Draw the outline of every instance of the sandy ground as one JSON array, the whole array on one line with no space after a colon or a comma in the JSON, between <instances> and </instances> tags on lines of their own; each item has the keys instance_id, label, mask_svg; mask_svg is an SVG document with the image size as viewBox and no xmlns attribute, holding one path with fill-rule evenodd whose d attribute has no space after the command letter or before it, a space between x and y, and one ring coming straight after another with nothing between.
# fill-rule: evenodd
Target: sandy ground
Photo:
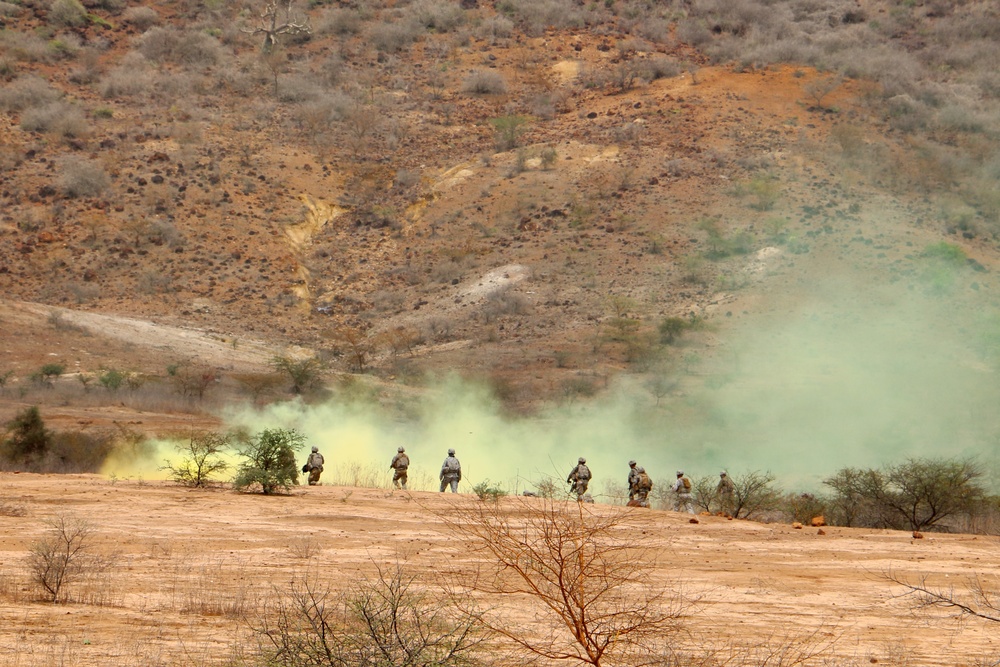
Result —
<instances>
[{"instance_id":1,"label":"sandy ground","mask_svg":"<svg viewBox=\"0 0 1000 667\"><path fill-rule=\"evenodd\" d=\"M458 503L477 503L475 496L325 486L297 488L288 496L239 495L225 489L190 490L165 482L141 482L92 476L56 476L0 473L0 665L138 665L221 664L247 629L236 618L259 611L277 592L302 583L304 576L339 589L373 573L376 566L398 562L429 587L442 576L459 579L475 565L465 543L445 528L439 515ZM914 577L925 574L936 584L962 591L970 574L996 574L996 537L934 534L915 540L909 533L828 527L823 530L703 517L693 525L688 516L666 511L633 510L624 521L655 549L656 559L649 563L649 580L698 600L683 623L692 641L701 646L722 645L729 641L821 643L825 648L812 664L972 665L1000 649L995 628L974 621L963 624L940 614L913 611L881 574L888 570ZM74 602L55 605L39 600L24 563L30 547L45 533L47 520L59 516L83 518L94 528L94 553L113 554L113 566L97 578L66 587ZM619 509L597 504L592 511L603 513Z\"/></svg>"}]
</instances>

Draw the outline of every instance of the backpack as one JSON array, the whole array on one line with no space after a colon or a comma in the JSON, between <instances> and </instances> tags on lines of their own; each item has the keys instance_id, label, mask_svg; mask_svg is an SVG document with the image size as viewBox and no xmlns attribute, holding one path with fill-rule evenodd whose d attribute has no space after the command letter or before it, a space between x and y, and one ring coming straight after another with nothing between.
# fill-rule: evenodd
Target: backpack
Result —
<instances>
[{"instance_id":1,"label":"backpack","mask_svg":"<svg viewBox=\"0 0 1000 667\"><path fill-rule=\"evenodd\" d=\"M587 481L591 479L591 473L588 467L583 464L579 464L577 468L577 478L581 481Z\"/></svg>"},{"instance_id":2,"label":"backpack","mask_svg":"<svg viewBox=\"0 0 1000 667\"><path fill-rule=\"evenodd\" d=\"M691 481L686 477L682 477L683 487L685 491L685 492L690 491L692 487Z\"/></svg>"},{"instance_id":3,"label":"backpack","mask_svg":"<svg viewBox=\"0 0 1000 667\"><path fill-rule=\"evenodd\" d=\"M644 472L640 474L639 479L637 483L637 489L644 490L648 491L652 489L652 482L650 477Z\"/></svg>"},{"instance_id":4,"label":"backpack","mask_svg":"<svg viewBox=\"0 0 1000 667\"><path fill-rule=\"evenodd\" d=\"M445 462L444 470L448 473L456 473L460 471L460 463L456 458L452 457L448 457Z\"/></svg>"}]
</instances>

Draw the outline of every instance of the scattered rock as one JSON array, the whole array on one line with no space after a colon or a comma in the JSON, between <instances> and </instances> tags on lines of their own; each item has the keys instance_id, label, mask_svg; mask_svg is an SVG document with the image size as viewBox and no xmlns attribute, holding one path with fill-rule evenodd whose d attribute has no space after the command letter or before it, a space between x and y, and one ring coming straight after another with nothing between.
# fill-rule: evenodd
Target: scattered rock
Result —
<instances>
[{"instance_id":1,"label":"scattered rock","mask_svg":"<svg viewBox=\"0 0 1000 667\"><path fill-rule=\"evenodd\" d=\"M791 526L795 529L803 529L803 524L798 522L794 522Z\"/></svg>"},{"instance_id":2,"label":"scattered rock","mask_svg":"<svg viewBox=\"0 0 1000 667\"><path fill-rule=\"evenodd\" d=\"M923 539L924 536L920 532L916 531L913 531L912 536L915 539Z\"/></svg>"},{"instance_id":3,"label":"scattered rock","mask_svg":"<svg viewBox=\"0 0 1000 667\"><path fill-rule=\"evenodd\" d=\"M812 517L811 522L811 526L814 527L826 526L825 519L822 515Z\"/></svg>"},{"instance_id":4,"label":"scattered rock","mask_svg":"<svg viewBox=\"0 0 1000 667\"><path fill-rule=\"evenodd\" d=\"M826 532L821 528L817 530L817 535L826 535Z\"/></svg>"},{"instance_id":5,"label":"scattered rock","mask_svg":"<svg viewBox=\"0 0 1000 667\"><path fill-rule=\"evenodd\" d=\"M694 524L698 524L700 523L698 519L693 517L689 519L689 523Z\"/></svg>"}]
</instances>

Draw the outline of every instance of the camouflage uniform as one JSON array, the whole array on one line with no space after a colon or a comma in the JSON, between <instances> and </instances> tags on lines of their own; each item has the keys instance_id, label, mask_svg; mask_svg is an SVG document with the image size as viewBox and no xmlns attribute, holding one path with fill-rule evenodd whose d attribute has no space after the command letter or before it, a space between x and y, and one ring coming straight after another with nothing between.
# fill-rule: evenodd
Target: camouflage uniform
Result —
<instances>
[{"instance_id":1,"label":"camouflage uniform","mask_svg":"<svg viewBox=\"0 0 1000 667\"><path fill-rule=\"evenodd\" d=\"M318 448L314 446L306 464L308 475L308 485L318 485L320 476L323 471L324 457L318 452Z\"/></svg>"},{"instance_id":2,"label":"camouflage uniform","mask_svg":"<svg viewBox=\"0 0 1000 667\"><path fill-rule=\"evenodd\" d=\"M652 480L645 471L643 467L636 468L638 479L635 485L635 499L639 504L640 507L648 507L648 496L653 486Z\"/></svg>"},{"instance_id":3,"label":"camouflage uniform","mask_svg":"<svg viewBox=\"0 0 1000 667\"><path fill-rule=\"evenodd\" d=\"M409 463L409 459L405 452L404 447L400 446L392 460L390 466L394 471L392 482L395 488L406 490L407 486L407 474Z\"/></svg>"},{"instance_id":4,"label":"camouflage uniform","mask_svg":"<svg viewBox=\"0 0 1000 667\"><path fill-rule=\"evenodd\" d=\"M589 469L586 465L586 459L581 456L578 460L578 465L572 470L567 479L567 483L573 484L573 490L576 492L578 501L582 501L585 493L586 494L588 485L591 478L591 473Z\"/></svg>"},{"instance_id":5,"label":"camouflage uniform","mask_svg":"<svg viewBox=\"0 0 1000 667\"><path fill-rule=\"evenodd\" d=\"M673 506L673 511L680 511L683 504L684 511L690 514L694 514L693 501L690 489L690 480L685 484L686 479L682 470L677 470L677 479L672 488L675 494Z\"/></svg>"},{"instance_id":6,"label":"camouflage uniform","mask_svg":"<svg viewBox=\"0 0 1000 667\"><path fill-rule=\"evenodd\" d=\"M457 488L458 484L461 480L461 467L460 463L455 456L455 449L448 449L448 455L444 461L442 467L439 477L441 482L440 488L440 492L444 492L446 488L450 485L452 493L457 493Z\"/></svg>"},{"instance_id":7,"label":"camouflage uniform","mask_svg":"<svg viewBox=\"0 0 1000 667\"><path fill-rule=\"evenodd\" d=\"M639 479L639 474L636 467L637 463L634 459L629 461L630 470L627 481L629 493L629 501L633 500L636 494L636 485Z\"/></svg>"},{"instance_id":8,"label":"camouflage uniform","mask_svg":"<svg viewBox=\"0 0 1000 667\"><path fill-rule=\"evenodd\" d=\"M721 510L726 516L733 516L733 511L735 507L734 502L734 498L735 486L732 480L728 477L727 473L724 469L720 474L720 480L716 489L716 495L720 498Z\"/></svg>"}]
</instances>

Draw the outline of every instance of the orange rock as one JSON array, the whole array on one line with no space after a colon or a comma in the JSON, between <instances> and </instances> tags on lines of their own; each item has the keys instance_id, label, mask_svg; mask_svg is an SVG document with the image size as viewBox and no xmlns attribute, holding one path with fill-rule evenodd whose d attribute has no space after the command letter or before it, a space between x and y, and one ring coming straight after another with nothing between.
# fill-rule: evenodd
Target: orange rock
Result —
<instances>
[{"instance_id":1,"label":"orange rock","mask_svg":"<svg viewBox=\"0 0 1000 667\"><path fill-rule=\"evenodd\" d=\"M924 536L920 532L916 531L913 531L912 536L915 539L923 539Z\"/></svg>"},{"instance_id":2,"label":"orange rock","mask_svg":"<svg viewBox=\"0 0 1000 667\"><path fill-rule=\"evenodd\" d=\"M825 523L825 519L821 514L820 516L816 516L811 519L811 526L818 527L828 525Z\"/></svg>"},{"instance_id":3,"label":"orange rock","mask_svg":"<svg viewBox=\"0 0 1000 667\"><path fill-rule=\"evenodd\" d=\"M698 519L696 518L691 518L690 520L689 518L689 523L694 524L698 524L700 523Z\"/></svg>"},{"instance_id":4,"label":"orange rock","mask_svg":"<svg viewBox=\"0 0 1000 667\"><path fill-rule=\"evenodd\" d=\"M798 522L794 522L791 526L795 529L801 529L804 527L803 524L802 524Z\"/></svg>"},{"instance_id":5,"label":"orange rock","mask_svg":"<svg viewBox=\"0 0 1000 667\"><path fill-rule=\"evenodd\" d=\"M826 533L821 527L817 532L818 535L826 535Z\"/></svg>"}]
</instances>

